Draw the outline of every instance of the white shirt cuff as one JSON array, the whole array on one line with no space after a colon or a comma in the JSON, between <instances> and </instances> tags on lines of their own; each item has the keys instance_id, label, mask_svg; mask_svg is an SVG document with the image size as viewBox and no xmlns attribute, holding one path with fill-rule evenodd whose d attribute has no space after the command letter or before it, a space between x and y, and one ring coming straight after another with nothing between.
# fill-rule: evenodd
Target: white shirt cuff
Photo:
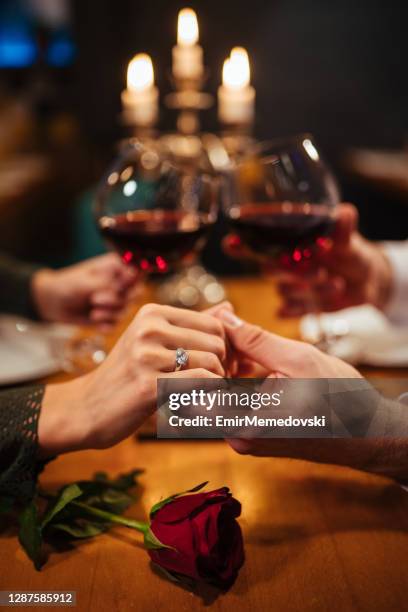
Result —
<instances>
[{"instance_id":1,"label":"white shirt cuff","mask_svg":"<svg viewBox=\"0 0 408 612\"><path fill-rule=\"evenodd\" d=\"M381 243L390 261L394 276L393 287L391 298L384 311L388 318L397 324L401 324L408 325L408 241L393 241Z\"/></svg>"}]
</instances>

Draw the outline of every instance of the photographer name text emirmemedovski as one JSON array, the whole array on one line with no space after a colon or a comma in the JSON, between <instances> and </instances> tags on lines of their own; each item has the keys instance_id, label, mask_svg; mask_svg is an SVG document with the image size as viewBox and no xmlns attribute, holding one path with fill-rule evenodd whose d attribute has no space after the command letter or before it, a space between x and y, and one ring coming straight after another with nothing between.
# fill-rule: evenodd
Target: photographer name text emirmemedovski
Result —
<instances>
[{"instance_id":1,"label":"photographer name text emirmemedovski","mask_svg":"<svg viewBox=\"0 0 408 612\"><path fill-rule=\"evenodd\" d=\"M291 416L274 418L259 417L257 414L251 415L227 417L222 415L218 415L214 417L199 415L192 417L182 417L173 414L169 416L169 425L172 427L191 427L210 428L215 427L219 428L244 427L264 427L268 428L291 427L301 427L324 428L326 424L326 416L316 416L305 418L299 418Z\"/></svg>"}]
</instances>

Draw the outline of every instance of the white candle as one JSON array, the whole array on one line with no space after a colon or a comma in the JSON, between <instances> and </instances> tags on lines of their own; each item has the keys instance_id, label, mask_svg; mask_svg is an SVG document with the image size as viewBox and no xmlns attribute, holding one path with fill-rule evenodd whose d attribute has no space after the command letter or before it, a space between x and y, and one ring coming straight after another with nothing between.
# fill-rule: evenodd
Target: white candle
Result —
<instances>
[{"instance_id":1,"label":"white candle","mask_svg":"<svg viewBox=\"0 0 408 612\"><path fill-rule=\"evenodd\" d=\"M237 47L231 50L230 57L226 59L223 66L222 83L218 90L218 115L221 122L227 124L249 124L253 121L254 115L255 89L250 86L250 72L249 59L246 50L241 47Z\"/></svg>"},{"instance_id":2,"label":"white candle","mask_svg":"<svg viewBox=\"0 0 408 612\"><path fill-rule=\"evenodd\" d=\"M129 63L127 73L127 89L122 92L122 101L126 122L130 124L142 127L151 127L156 122L158 113L158 91L154 84L154 72L152 62L150 56L144 53L135 56Z\"/></svg>"},{"instance_id":3,"label":"white candle","mask_svg":"<svg viewBox=\"0 0 408 612\"><path fill-rule=\"evenodd\" d=\"M203 73L203 52L202 47L198 44L199 36L198 23L196 14L191 8L185 8L180 11L178 16L177 39L177 45L174 46L172 51L173 65L173 74L176 79L189 79L193 80L200 79Z\"/></svg>"}]
</instances>

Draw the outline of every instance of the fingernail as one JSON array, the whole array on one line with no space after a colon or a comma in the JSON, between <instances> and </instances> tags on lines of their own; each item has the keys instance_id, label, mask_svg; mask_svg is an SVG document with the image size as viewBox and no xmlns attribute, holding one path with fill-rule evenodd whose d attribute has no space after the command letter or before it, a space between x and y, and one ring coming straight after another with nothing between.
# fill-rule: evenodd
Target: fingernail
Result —
<instances>
[{"instance_id":1,"label":"fingernail","mask_svg":"<svg viewBox=\"0 0 408 612\"><path fill-rule=\"evenodd\" d=\"M219 314L219 316L223 322L230 326L234 328L237 328L243 325L244 321L231 312L227 310L221 310Z\"/></svg>"}]
</instances>

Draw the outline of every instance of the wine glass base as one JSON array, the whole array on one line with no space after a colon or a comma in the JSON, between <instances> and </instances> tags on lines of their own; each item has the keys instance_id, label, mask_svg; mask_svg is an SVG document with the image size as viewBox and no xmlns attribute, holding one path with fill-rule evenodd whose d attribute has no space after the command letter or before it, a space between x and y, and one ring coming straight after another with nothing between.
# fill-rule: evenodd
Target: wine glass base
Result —
<instances>
[{"instance_id":1,"label":"wine glass base","mask_svg":"<svg viewBox=\"0 0 408 612\"><path fill-rule=\"evenodd\" d=\"M62 367L64 371L74 374L83 374L89 372L94 369L104 361L107 355L106 338L102 335L95 335L90 337L75 337L67 343L64 347L62 358Z\"/></svg>"}]
</instances>

